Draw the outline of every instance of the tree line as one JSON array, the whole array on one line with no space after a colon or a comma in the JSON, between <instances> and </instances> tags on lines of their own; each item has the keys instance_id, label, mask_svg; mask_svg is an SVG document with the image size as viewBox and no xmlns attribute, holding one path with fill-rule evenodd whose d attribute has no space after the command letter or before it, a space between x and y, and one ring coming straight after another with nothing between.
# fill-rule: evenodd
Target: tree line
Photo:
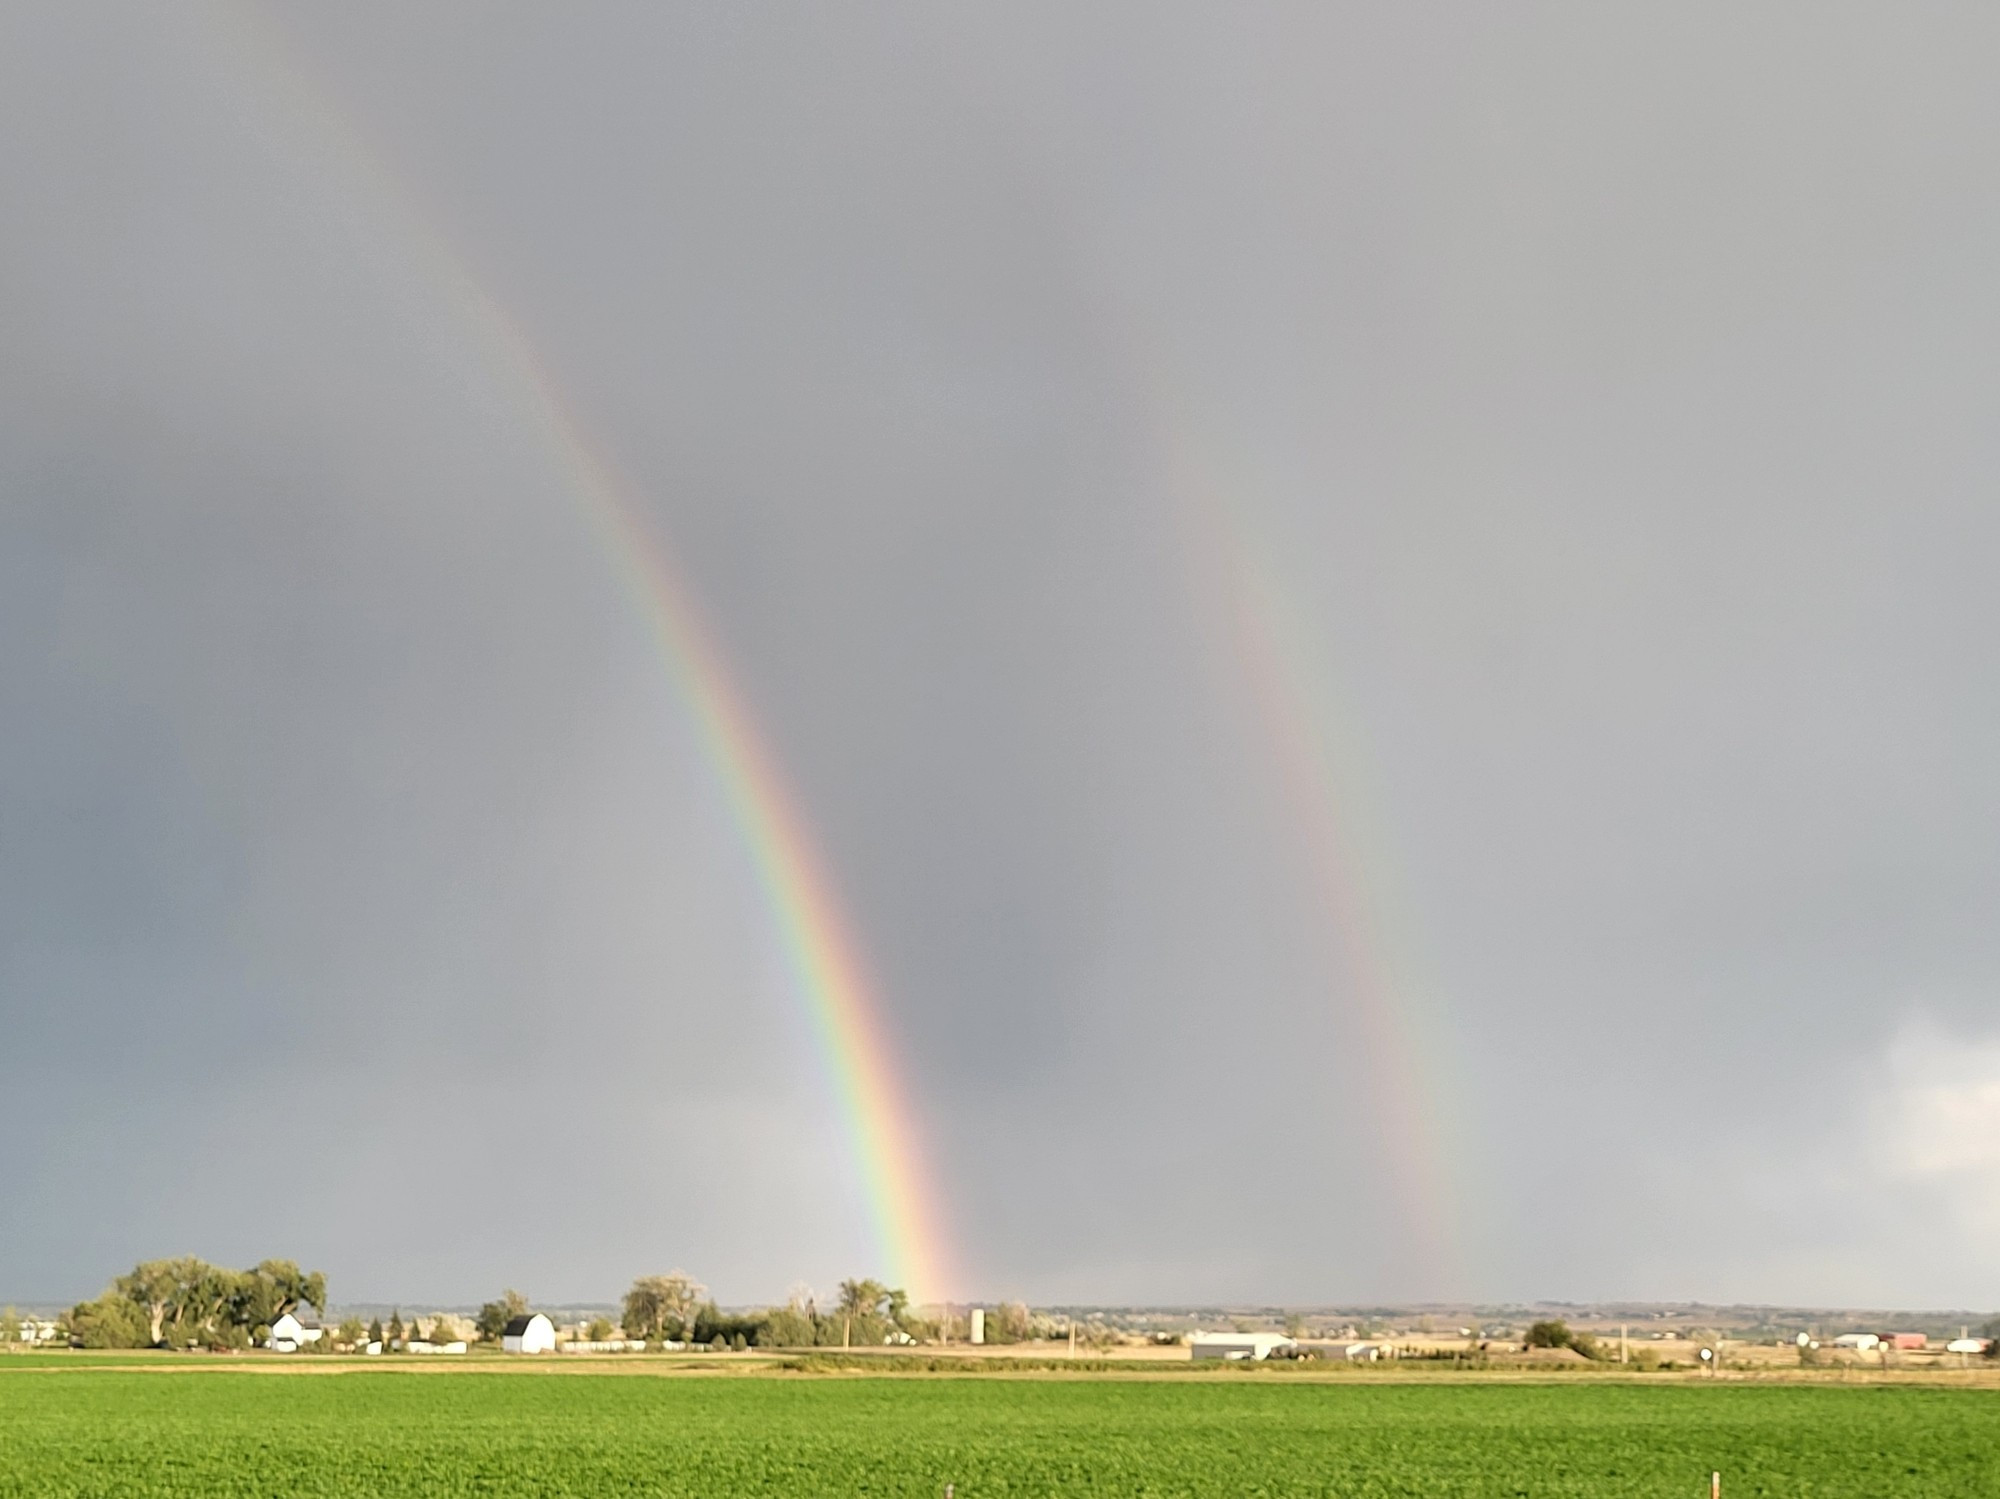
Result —
<instances>
[{"instance_id":1,"label":"tree line","mask_svg":"<svg viewBox=\"0 0 2000 1499\"><path fill-rule=\"evenodd\" d=\"M266 1259L250 1270L233 1270L190 1257L143 1262L115 1280L98 1299L77 1304L64 1317L70 1342L88 1348L131 1348L148 1347L240 1349L265 1340L272 1323L306 1305L323 1312L327 1295L325 1275L303 1271L291 1260Z\"/></svg>"},{"instance_id":2,"label":"tree line","mask_svg":"<svg viewBox=\"0 0 2000 1499\"><path fill-rule=\"evenodd\" d=\"M183 1256L145 1262L115 1280L98 1298L75 1305L60 1321L68 1342L85 1348L204 1348L223 1352L263 1344L278 1318L307 1308L324 1317L328 1301L325 1274L302 1271L294 1261L269 1259L240 1272ZM693 1276L677 1270L636 1279L623 1297L619 1329L600 1316L585 1329L590 1340L604 1341L619 1333L627 1340L718 1348L779 1347L862 1347L966 1337L963 1319L925 1318L912 1310L906 1292L871 1278L843 1280L829 1305L801 1287L784 1304L751 1313L726 1314ZM398 1310L385 1327L379 1317L367 1326L352 1316L308 1348L323 1352L375 1343L386 1349L406 1348L412 1341L456 1341L460 1320L441 1313L425 1328L415 1316L405 1325ZM479 1341L499 1342L509 1322L532 1311L527 1297L511 1288L480 1307L472 1328ZM986 1341L1000 1343L1022 1340L1033 1332L1026 1306L1015 1303L993 1309L985 1321Z\"/></svg>"},{"instance_id":3,"label":"tree line","mask_svg":"<svg viewBox=\"0 0 2000 1499\"><path fill-rule=\"evenodd\" d=\"M783 1305L747 1313L723 1313L700 1283L684 1271L637 1278L623 1297L618 1329L601 1319L586 1331L596 1341L620 1332L628 1340L712 1348L881 1346L886 1343L933 1341L954 1330L942 1321L916 1315L905 1292L872 1279L842 1280L834 1303L823 1307L810 1291L798 1290ZM481 1307L475 1325L482 1340L497 1340L508 1322L530 1311L528 1299L512 1289ZM1027 1332L1026 1308L1018 1308L1022 1336Z\"/></svg>"}]
</instances>

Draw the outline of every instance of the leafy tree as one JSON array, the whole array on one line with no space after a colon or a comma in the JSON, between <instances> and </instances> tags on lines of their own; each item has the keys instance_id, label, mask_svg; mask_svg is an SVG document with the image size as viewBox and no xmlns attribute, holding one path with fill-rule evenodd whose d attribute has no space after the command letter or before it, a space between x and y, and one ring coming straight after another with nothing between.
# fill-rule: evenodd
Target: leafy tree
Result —
<instances>
[{"instance_id":1,"label":"leafy tree","mask_svg":"<svg viewBox=\"0 0 2000 1499\"><path fill-rule=\"evenodd\" d=\"M704 1288L685 1272L677 1269L667 1274L641 1277L635 1280L623 1299L620 1320L628 1336L652 1341L684 1336L691 1330L697 1309L706 1293Z\"/></svg>"},{"instance_id":2,"label":"leafy tree","mask_svg":"<svg viewBox=\"0 0 2000 1499\"><path fill-rule=\"evenodd\" d=\"M504 1291L500 1299L482 1305L475 1321L476 1335L483 1341L491 1342L500 1340L509 1321L528 1312L528 1302L521 1293L510 1288Z\"/></svg>"},{"instance_id":3,"label":"leafy tree","mask_svg":"<svg viewBox=\"0 0 2000 1499\"><path fill-rule=\"evenodd\" d=\"M1025 1304L1017 1301L995 1308L986 1320L986 1340L995 1343L1016 1343L1026 1339L1030 1331L1030 1316Z\"/></svg>"},{"instance_id":4,"label":"leafy tree","mask_svg":"<svg viewBox=\"0 0 2000 1499\"><path fill-rule=\"evenodd\" d=\"M1566 1323L1560 1320L1547 1320L1533 1323L1526 1334L1526 1345L1531 1348L1563 1348L1573 1346L1573 1336Z\"/></svg>"},{"instance_id":5,"label":"leafy tree","mask_svg":"<svg viewBox=\"0 0 2000 1499\"><path fill-rule=\"evenodd\" d=\"M247 1325L270 1324L308 1304L323 1315L325 1307L326 1287L324 1274L318 1272L304 1273L294 1261L267 1259L239 1277L235 1289L237 1318Z\"/></svg>"},{"instance_id":6,"label":"leafy tree","mask_svg":"<svg viewBox=\"0 0 2000 1499\"><path fill-rule=\"evenodd\" d=\"M843 1314L855 1317L873 1315L886 1304L891 1293L885 1285L872 1279L841 1281L839 1288L839 1308Z\"/></svg>"},{"instance_id":7,"label":"leafy tree","mask_svg":"<svg viewBox=\"0 0 2000 1499\"><path fill-rule=\"evenodd\" d=\"M144 1310L126 1298L110 1292L96 1300L79 1304L73 1308L66 1319L70 1337L82 1347L97 1349L135 1348L151 1346L150 1331Z\"/></svg>"},{"instance_id":8,"label":"leafy tree","mask_svg":"<svg viewBox=\"0 0 2000 1499\"><path fill-rule=\"evenodd\" d=\"M187 1262L161 1261L141 1262L131 1273L119 1277L113 1284L113 1293L140 1310L145 1318L147 1345L158 1346L165 1335L169 1314L176 1309L181 1289L181 1277L176 1267Z\"/></svg>"},{"instance_id":9,"label":"leafy tree","mask_svg":"<svg viewBox=\"0 0 2000 1499\"><path fill-rule=\"evenodd\" d=\"M0 1343L11 1349L21 1341L22 1321L16 1308L10 1305L0 1309Z\"/></svg>"},{"instance_id":10,"label":"leafy tree","mask_svg":"<svg viewBox=\"0 0 2000 1499\"><path fill-rule=\"evenodd\" d=\"M249 1326L245 1310L248 1301L246 1275L207 1264L194 1256L142 1263L113 1283L113 1291L143 1310L150 1344L187 1347L213 1340L226 1325Z\"/></svg>"},{"instance_id":11,"label":"leafy tree","mask_svg":"<svg viewBox=\"0 0 2000 1499\"><path fill-rule=\"evenodd\" d=\"M358 1317L350 1315L340 1323L335 1336L339 1343L352 1347L361 1343L364 1339L366 1330Z\"/></svg>"},{"instance_id":12,"label":"leafy tree","mask_svg":"<svg viewBox=\"0 0 2000 1499\"><path fill-rule=\"evenodd\" d=\"M400 1308L395 1308L392 1312L392 1316L387 1329L387 1347L394 1348L404 1346L406 1339L406 1331L400 1316Z\"/></svg>"},{"instance_id":13,"label":"leafy tree","mask_svg":"<svg viewBox=\"0 0 2000 1499\"><path fill-rule=\"evenodd\" d=\"M767 1314L732 1316L723 1314L710 1300L696 1310L688 1337L692 1344L712 1344L717 1337L727 1343L740 1335L748 1345L760 1345L765 1334Z\"/></svg>"},{"instance_id":14,"label":"leafy tree","mask_svg":"<svg viewBox=\"0 0 2000 1499\"><path fill-rule=\"evenodd\" d=\"M611 1339L614 1328L611 1322L601 1315L592 1319L585 1330L586 1341L601 1342Z\"/></svg>"},{"instance_id":15,"label":"leafy tree","mask_svg":"<svg viewBox=\"0 0 2000 1499\"><path fill-rule=\"evenodd\" d=\"M789 1348L813 1346L817 1339L817 1331L814 1320L808 1312L794 1304L770 1310L765 1316L763 1328L758 1338L759 1346Z\"/></svg>"},{"instance_id":16,"label":"leafy tree","mask_svg":"<svg viewBox=\"0 0 2000 1499\"><path fill-rule=\"evenodd\" d=\"M894 1314L907 1306L907 1299L902 1292L892 1290L881 1282L871 1279L850 1280L840 1282L838 1304L839 1328L842 1346L881 1343L887 1329L894 1324Z\"/></svg>"}]
</instances>

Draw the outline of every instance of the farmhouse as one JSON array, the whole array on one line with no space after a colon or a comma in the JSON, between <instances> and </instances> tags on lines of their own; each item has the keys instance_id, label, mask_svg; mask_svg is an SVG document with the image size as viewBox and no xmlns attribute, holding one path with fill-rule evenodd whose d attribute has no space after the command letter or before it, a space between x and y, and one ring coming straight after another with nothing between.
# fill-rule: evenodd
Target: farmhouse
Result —
<instances>
[{"instance_id":1,"label":"farmhouse","mask_svg":"<svg viewBox=\"0 0 2000 1499\"><path fill-rule=\"evenodd\" d=\"M1291 1338L1275 1333L1196 1333L1190 1339L1191 1356L1195 1359L1265 1360L1278 1350L1294 1351L1298 1345Z\"/></svg>"},{"instance_id":2,"label":"farmhouse","mask_svg":"<svg viewBox=\"0 0 2000 1499\"><path fill-rule=\"evenodd\" d=\"M539 1312L515 1317L507 1323L503 1331L502 1346L504 1351L510 1353L536 1354L554 1351L556 1342L553 1325L548 1317Z\"/></svg>"},{"instance_id":3,"label":"farmhouse","mask_svg":"<svg viewBox=\"0 0 2000 1499\"><path fill-rule=\"evenodd\" d=\"M267 1345L277 1352L294 1352L307 1343L317 1342L325 1335L320 1323L303 1321L291 1312L285 1312L272 1324Z\"/></svg>"}]
</instances>

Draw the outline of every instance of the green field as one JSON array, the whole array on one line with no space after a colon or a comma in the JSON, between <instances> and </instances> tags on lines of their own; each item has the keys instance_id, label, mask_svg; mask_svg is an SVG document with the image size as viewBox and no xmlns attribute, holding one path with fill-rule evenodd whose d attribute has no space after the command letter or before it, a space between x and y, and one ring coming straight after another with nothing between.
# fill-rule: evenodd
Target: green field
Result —
<instances>
[{"instance_id":1,"label":"green field","mask_svg":"<svg viewBox=\"0 0 2000 1499\"><path fill-rule=\"evenodd\" d=\"M1041 1494L1666 1497L1704 1499L1710 1469L1723 1471L1725 1497L1933 1499L2000 1494L2000 1393L1930 1388L1582 1384L1403 1384L1250 1379L1157 1380L874 1376L651 1377L632 1374L406 1373L372 1368L345 1373L16 1366L0 1371L0 1495L933 1495L950 1480L961 1499Z\"/></svg>"}]
</instances>

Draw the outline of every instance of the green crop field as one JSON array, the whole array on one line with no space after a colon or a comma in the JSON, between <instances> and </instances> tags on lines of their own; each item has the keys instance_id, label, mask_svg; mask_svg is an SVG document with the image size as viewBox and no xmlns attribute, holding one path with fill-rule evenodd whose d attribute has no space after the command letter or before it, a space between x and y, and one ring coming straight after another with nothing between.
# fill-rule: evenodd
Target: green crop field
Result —
<instances>
[{"instance_id":1,"label":"green crop field","mask_svg":"<svg viewBox=\"0 0 2000 1499\"><path fill-rule=\"evenodd\" d=\"M23 1367L0 1370L0 1495L938 1495L950 1481L960 1499L1041 1494L1222 1495L1706 1497L1709 1471L1722 1470L1726 1498L1933 1499L2000 1494L2000 1392L1918 1388L1583 1384L1395 1384L1349 1381L874 1376L650 1377L641 1374L305 1372Z\"/></svg>"}]
</instances>

